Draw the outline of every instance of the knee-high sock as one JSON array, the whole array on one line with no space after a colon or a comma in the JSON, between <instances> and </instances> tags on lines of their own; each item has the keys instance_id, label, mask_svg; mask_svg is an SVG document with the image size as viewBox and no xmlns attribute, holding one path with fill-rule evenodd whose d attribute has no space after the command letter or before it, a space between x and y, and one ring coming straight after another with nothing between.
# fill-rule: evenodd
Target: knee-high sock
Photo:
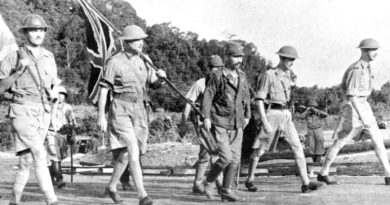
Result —
<instances>
[{"instance_id":1,"label":"knee-high sock","mask_svg":"<svg viewBox=\"0 0 390 205\"><path fill-rule=\"evenodd\" d=\"M32 157L31 153L26 153L19 157L19 160L18 169L15 174L15 177L14 182L12 195L11 202L12 203L18 204L20 202L24 188L29 178L31 163L32 165Z\"/></svg>"}]
</instances>

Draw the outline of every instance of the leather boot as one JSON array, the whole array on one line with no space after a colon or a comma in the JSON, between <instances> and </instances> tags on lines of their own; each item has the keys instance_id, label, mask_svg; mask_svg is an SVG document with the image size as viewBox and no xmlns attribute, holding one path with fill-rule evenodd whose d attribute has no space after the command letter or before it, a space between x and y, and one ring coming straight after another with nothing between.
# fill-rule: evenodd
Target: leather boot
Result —
<instances>
[{"instance_id":1,"label":"leather boot","mask_svg":"<svg viewBox=\"0 0 390 205\"><path fill-rule=\"evenodd\" d=\"M52 161L51 166L53 173L57 186L58 190L59 189L63 188L66 184L63 180L63 177L61 171L62 167L61 166L61 162Z\"/></svg>"},{"instance_id":2,"label":"leather boot","mask_svg":"<svg viewBox=\"0 0 390 205\"><path fill-rule=\"evenodd\" d=\"M231 163L226 168L224 172L223 183L223 187L221 191L221 200L224 202L229 201L227 202L245 201L245 199L238 196L232 189L232 188L234 185L236 176L238 172L239 164L237 163Z\"/></svg>"},{"instance_id":3,"label":"leather boot","mask_svg":"<svg viewBox=\"0 0 390 205\"><path fill-rule=\"evenodd\" d=\"M207 176L206 180L204 183L204 192L206 196L210 199L214 198L213 197L213 188L214 183L218 177L220 173L224 170L224 167L222 167L216 163L214 164L213 164L211 169Z\"/></svg>"},{"instance_id":4,"label":"leather boot","mask_svg":"<svg viewBox=\"0 0 390 205\"><path fill-rule=\"evenodd\" d=\"M193 186L193 193L204 193L203 179L204 179L208 166L209 163L207 162L198 162L197 164L195 178Z\"/></svg>"}]
</instances>

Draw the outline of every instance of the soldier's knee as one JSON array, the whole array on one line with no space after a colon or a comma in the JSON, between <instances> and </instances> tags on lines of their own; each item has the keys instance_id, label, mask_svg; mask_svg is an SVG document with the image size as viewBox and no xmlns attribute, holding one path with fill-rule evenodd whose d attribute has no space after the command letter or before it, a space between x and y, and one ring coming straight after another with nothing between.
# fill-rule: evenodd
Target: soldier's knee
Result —
<instances>
[{"instance_id":1,"label":"soldier's knee","mask_svg":"<svg viewBox=\"0 0 390 205\"><path fill-rule=\"evenodd\" d=\"M19 169L29 169L33 162L33 158L31 154L30 153L26 153L28 154L25 154L21 156L20 155L20 160L18 166Z\"/></svg>"},{"instance_id":2,"label":"soldier's knee","mask_svg":"<svg viewBox=\"0 0 390 205\"><path fill-rule=\"evenodd\" d=\"M265 150L263 149L257 148L259 149L254 149L252 152L251 156L249 157L253 160L259 160L260 157L264 154Z\"/></svg>"}]
</instances>

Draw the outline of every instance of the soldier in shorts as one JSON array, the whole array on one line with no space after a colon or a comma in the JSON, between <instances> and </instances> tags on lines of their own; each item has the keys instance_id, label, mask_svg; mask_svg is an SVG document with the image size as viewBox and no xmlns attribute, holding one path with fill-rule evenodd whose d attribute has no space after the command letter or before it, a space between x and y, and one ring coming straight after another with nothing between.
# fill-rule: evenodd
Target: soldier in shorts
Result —
<instances>
[{"instance_id":1,"label":"soldier in shorts","mask_svg":"<svg viewBox=\"0 0 390 205\"><path fill-rule=\"evenodd\" d=\"M156 71L146 63L144 58L141 55L144 43L143 39L147 37L144 31L138 26L134 25L125 27L119 39L122 40L125 47L124 50L118 53L108 60L102 80L100 84L102 87L99 98L98 109L98 125L102 131L108 130L110 147L111 150L116 157L114 163L114 170L109 183L104 192L116 203L122 203L123 201L117 192L116 187L125 168L129 163L130 170L138 195L140 205L149 205L153 203L151 199L146 192L143 183L143 179L140 161L140 155L146 153L146 146L148 135L148 120L145 102L148 99L147 92L148 87L157 88L161 86L162 78L166 78L166 73L161 69ZM108 92L109 88L114 96L109 108L107 122L105 115L105 109Z\"/></svg>"},{"instance_id":2,"label":"soldier in shorts","mask_svg":"<svg viewBox=\"0 0 390 205\"><path fill-rule=\"evenodd\" d=\"M23 19L20 31L25 36L27 41L19 50L19 55L15 52L10 54L1 62L0 71L0 79L3 83L7 81L10 87L8 90L12 95L8 116L11 120L12 124L12 129L11 133L15 140L16 155L19 156L19 162L14 181L13 190L10 205L19 204L25 186L29 178L31 166L34 166L34 171L38 181L39 186L45 197L47 204L58 204L56 195L55 195L47 166L47 154L44 144L50 122L52 104L58 97L58 91L57 86L62 82L57 76L57 68L53 54L41 46L44 40L46 32L49 27L41 16L33 14L29 14Z\"/></svg>"},{"instance_id":3,"label":"soldier in shorts","mask_svg":"<svg viewBox=\"0 0 390 205\"><path fill-rule=\"evenodd\" d=\"M249 167L249 173L245 185L249 191L257 191L257 188L254 184L254 175L259 159L270 146L270 144L274 141L275 133L278 131L282 131L285 135L285 139L289 144L295 155L295 160L298 167L302 182L301 190L305 193L318 188L322 184L314 182L310 182L307 173L306 163L302 145L299 138L297 131L292 121L292 114L288 106L290 99L291 86L292 82L289 70L292 66L294 61L298 57L296 49L290 46L284 46L276 53L279 55L280 61L276 68L268 70L259 77L256 88L255 98L262 123L262 129L256 138L252 147L254 150L251 156L251 159Z\"/></svg>"},{"instance_id":4,"label":"soldier in shorts","mask_svg":"<svg viewBox=\"0 0 390 205\"><path fill-rule=\"evenodd\" d=\"M336 140L332 146L330 146L326 154L324 163L321 170L317 176L317 180L330 184L336 184L337 182L330 179L328 175L330 167L335 158L336 158L339 151L345 144L349 140L361 135L363 132L370 136L374 144L376 155L384 168L385 180L385 185L390 185L390 167L387 154L381 134L371 108L366 98L372 93L372 81L373 77L371 71L371 62L376 58L379 45L377 41L373 39L363 39L358 47L361 49L361 56L359 60L351 65L346 71L342 80L341 87L345 95L344 103L341 108L340 119L339 124L335 131Z\"/></svg>"}]
</instances>

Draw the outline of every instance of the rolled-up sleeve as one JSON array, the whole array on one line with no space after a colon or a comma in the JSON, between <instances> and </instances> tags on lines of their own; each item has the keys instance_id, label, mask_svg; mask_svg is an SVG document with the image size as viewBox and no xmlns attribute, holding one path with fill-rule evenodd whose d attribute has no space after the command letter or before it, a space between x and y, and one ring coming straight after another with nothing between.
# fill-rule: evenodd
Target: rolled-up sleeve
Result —
<instances>
[{"instance_id":1,"label":"rolled-up sleeve","mask_svg":"<svg viewBox=\"0 0 390 205\"><path fill-rule=\"evenodd\" d=\"M218 79L216 75L212 73L208 75L206 81L206 86L202 102L201 109L202 113L204 114L205 118L210 118L210 112L213 100L217 90L218 86Z\"/></svg>"},{"instance_id":2,"label":"rolled-up sleeve","mask_svg":"<svg viewBox=\"0 0 390 205\"><path fill-rule=\"evenodd\" d=\"M258 79L257 82L255 95L255 99L265 100L270 91L270 81L271 83L270 75L266 72L262 74L261 74Z\"/></svg>"},{"instance_id":3,"label":"rolled-up sleeve","mask_svg":"<svg viewBox=\"0 0 390 205\"><path fill-rule=\"evenodd\" d=\"M190 101L195 102L198 98L203 92L203 90L201 85L198 85L201 83L200 80L199 80L195 82L190 88L185 97L190 100Z\"/></svg>"},{"instance_id":4,"label":"rolled-up sleeve","mask_svg":"<svg viewBox=\"0 0 390 205\"><path fill-rule=\"evenodd\" d=\"M114 84L114 82L116 74L117 66L113 60L109 60L106 65L106 68L103 74L103 78L102 79L99 83L99 85L110 89L113 88Z\"/></svg>"},{"instance_id":5,"label":"rolled-up sleeve","mask_svg":"<svg viewBox=\"0 0 390 205\"><path fill-rule=\"evenodd\" d=\"M342 87L344 91L347 96L357 96L359 93L359 89L358 89L360 77L360 73L359 69L355 68L348 68L343 77L342 83Z\"/></svg>"}]
</instances>

